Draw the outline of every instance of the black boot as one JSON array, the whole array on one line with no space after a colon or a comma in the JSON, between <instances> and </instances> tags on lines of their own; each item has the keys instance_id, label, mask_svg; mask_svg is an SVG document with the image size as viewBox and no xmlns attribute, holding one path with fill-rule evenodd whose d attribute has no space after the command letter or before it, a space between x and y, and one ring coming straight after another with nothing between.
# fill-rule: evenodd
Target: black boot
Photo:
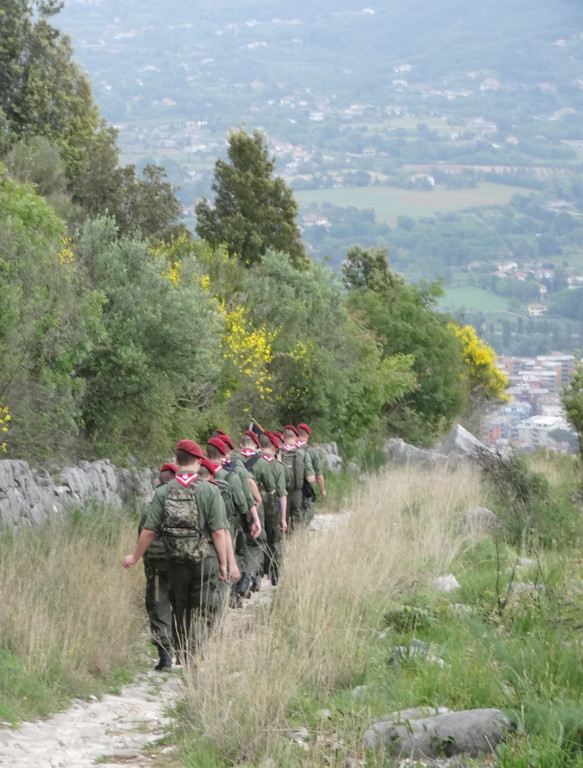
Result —
<instances>
[{"instance_id":1,"label":"black boot","mask_svg":"<svg viewBox=\"0 0 583 768\"><path fill-rule=\"evenodd\" d=\"M250 582L249 578L245 572L243 572L240 579L236 585L236 593L242 597L246 596L249 592Z\"/></svg>"},{"instance_id":2,"label":"black boot","mask_svg":"<svg viewBox=\"0 0 583 768\"><path fill-rule=\"evenodd\" d=\"M172 666L172 660L170 655L166 649L162 646L158 646L159 660L158 664L153 668L157 671L165 671L169 670Z\"/></svg>"}]
</instances>

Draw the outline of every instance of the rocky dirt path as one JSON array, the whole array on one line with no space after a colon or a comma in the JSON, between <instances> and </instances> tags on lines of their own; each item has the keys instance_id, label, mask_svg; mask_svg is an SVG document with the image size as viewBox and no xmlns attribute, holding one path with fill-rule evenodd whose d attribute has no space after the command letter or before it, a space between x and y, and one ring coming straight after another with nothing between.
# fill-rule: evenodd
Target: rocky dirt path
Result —
<instances>
[{"instance_id":1,"label":"rocky dirt path","mask_svg":"<svg viewBox=\"0 0 583 768\"><path fill-rule=\"evenodd\" d=\"M171 673L159 673L152 670L138 675L134 683L123 688L120 695L106 695L102 699L89 701L74 700L70 709L44 720L21 724L18 729L0 728L0 765L9 768L88 768L97 764L109 768L117 768L121 765L130 765L134 768L147 768L153 761L144 750L147 746L157 743L174 722L166 713L182 692L181 669L176 667ZM265 577L259 592L253 594L250 600L244 600L242 609L229 611L228 620L247 619L250 612L271 599L274 589ZM317 515L312 524L315 530L326 530L329 525L328 519L337 515Z\"/></svg>"},{"instance_id":2,"label":"rocky dirt path","mask_svg":"<svg viewBox=\"0 0 583 768\"><path fill-rule=\"evenodd\" d=\"M146 767L150 762L141 758L144 747L159 740L172 721L165 714L166 708L172 704L182 687L179 674L162 674L152 671L139 676L133 684L125 687L119 695L106 695L100 700L85 701L75 700L69 709L46 720L22 724L18 730L0 730L0 765L12 768L84 768L98 764L119 768L120 763Z\"/></svg>"}]
</instances>

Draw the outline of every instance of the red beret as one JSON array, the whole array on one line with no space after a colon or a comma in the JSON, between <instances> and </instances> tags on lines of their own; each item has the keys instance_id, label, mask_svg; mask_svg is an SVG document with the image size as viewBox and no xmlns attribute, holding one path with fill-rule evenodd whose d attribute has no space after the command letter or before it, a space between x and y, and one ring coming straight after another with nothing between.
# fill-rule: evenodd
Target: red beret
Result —
<instances>
[{"instance_id":1,"label":"red beret","mask_svg":"<svg viewBox=\"0 0 583 768\"><path fill-rule=\"evenodd\" d=\"M211 445L220 451L222 455L226 455L227 449L224 442L221 438L217 437L212 437L207 441L207 445Z\"/></svg>"},{"instance_id":2,"label":"red beret","mask_svg":"<svg viewBox=\"0 0 583 768\"><path fill-rule=\"evenodd\" d=\"M265 431L264 433L269 439L274 447L277 449L279 448L279 444L276 436L273 432Z\"/></svg>"},{"instance_id":3,"label":"red beret","mask_svg":"<svg viewBox=\"0 0 583 768\"><path fill-rule=\"evenodd\" d=\"M195 442L191 440L186 439L180 441L176 446L176 450L180 450L186 452L190 454L196 458L201 459L205 457L200 446Z\"/></svg>"},{"instance_id":4,"label":"red beret","mask_svg":"<svg viewBox=\"0 0 583 768\"><path fill-rule=\"evenodd\" d=\"M258 448L260 446L258 437L256 433L254 431L250 430L245 430L242 434L252 438Z\"/></svg>"},{"instance_id":5,"label":"red beret","mask_svg":"<svg viewBox=\"0 0 583 768\"><path fill-rule=\"evenodd\" d=\"M208 459L204 458L202 458L200 462L201 466L204 467L211 473L212 477L216 476L215 475L216 470L215 468L215 464Z\"/></svg>"},{"instance_id":6,"label":"red beret","mask_svg":"<svg viewBox=\"0 0 583 768\"><path fill-rule=\"evenodd\" d=\"M280 444L284 444L282 443L284 442L282 433L278 431L272 433L275 438L279 441L280 441Z\"/></svg>"},{"instance_id":7,"label":"red beret","mask_svg":"<svg viewBox=\"0 0 583 768\"><path fill-rule=\"evenodd\" d=\"M213 432L213 436L220 436L221 438L227 434L224 431L219 429L215 429Z\"/></svg>"},{"instance_id":8,"label":"red beret","mask_svg":"<svg viewBox=\"0 0 583 768\"><path fill-rule=\"evenodd\" d=\"M231 439L227 434L224 433L220 435L220 438L226 446L227 446L232 450L234 450L234 445Z\"/></svg>"},{"instance_id":9,"label":"red beret","mask_svg":"<svg viewBox=\"0 0 583 768\"><path fill-rule=\"evenodd\" d=\"M299 435L298 431L294 425L290 424L289 424L284 427L284 431L287 430L292 431L296 436L300 436Z\"/></svg>"},{"instance_id":10,"label":"red beret","mask_svg":"<svg viewBox=\"0 0 583 768\"><path fill-rule=\"evenodd\" d=\"M160 472L167 471L169 471L175 474L178 472L178 468L176 464L172 463L166 463L161 466Z\"/></svg>"},{"instance_id":11,"label":"red beret","mask_svg":"<svg viewBox=\"0 0 583 768\"><path fill-rule=\"evenodd\" d=\"M305 423L301 423L297 425L297 429L300 430L300 429L305 432L310 436L311 434L311 430L309 426Z\"/></svg>"}]
</instances>

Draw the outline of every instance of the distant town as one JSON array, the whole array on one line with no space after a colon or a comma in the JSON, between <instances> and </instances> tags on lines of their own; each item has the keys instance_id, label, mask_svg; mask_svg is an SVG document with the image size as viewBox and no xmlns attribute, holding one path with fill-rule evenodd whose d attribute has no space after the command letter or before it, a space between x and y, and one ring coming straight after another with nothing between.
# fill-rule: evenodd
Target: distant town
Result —
<instances>
[{"instance_id":1,"label":"distant town","mask_svg":"<svg viewBox=\"0 0 583 768\"><path fill-rule=\"evenodd\" d=\"M561 390L568 384L570 375L575 369L577 361L573 355L554 353L550 355L531 358L499 356L498 361L499 366L509 378L510 385L506 392L510 400L484 418L482 438L489 447L500 450L512 448L530 451L542 448L568 453L577 453L577 440L575 432L566 420L560 401Z\"/></svg>"}]
</instances>

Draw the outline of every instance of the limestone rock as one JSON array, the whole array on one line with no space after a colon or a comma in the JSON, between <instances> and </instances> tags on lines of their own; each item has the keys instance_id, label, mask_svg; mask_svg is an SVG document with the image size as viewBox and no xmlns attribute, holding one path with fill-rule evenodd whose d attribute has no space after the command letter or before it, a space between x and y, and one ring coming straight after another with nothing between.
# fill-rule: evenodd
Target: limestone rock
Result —
<instances>
[{"instance_id":1,"label":"limestone rock","mask_svg":"<svg viewBox=\"0 0 583 768\"><path fill-rule=\"evenodd\" d=\"M431 584L432 591L437 592L444 592L448 593L460 588L460 585L452 573L436 578Z\"/></svg>"},{"instance_id":2,"label":"limestone rock","mask_svg":"<svg viewBox=\"0 0 583 768\"><path fill-rule=\"evenodd\" d=\"M506 733L511 727L510 721L500 710L491 708L444 713L418 719L406 718L405 723L401 713L398 718L374 723L365 733L363 743L364 749L376 749L383 746L389 754L396 756L406 756L414 759L433 758L462 754L477 758L479 754L492 752L496 745L504 739Z\"/></svg>"},{"instance_id":3,"label":"limestone rock","mask_svg":"<svg viewBox=\"0 0 583 768\"><path fill-rule=\"evenodd\" d=\"M500 519L496 514L487 508L479 506L469 508L462 519L462 529L474 536L479 537L484 536L491 532L499 530L502 526Z\"/></svg>"},{"instance_id":4,"label":"limestone rock","mask_svg":"<svg viewBox=\"0 0 583 768\"><path fill-rule=\"evenodd\" d=\"M395 466L410 466L422 469L432 470L447 467L447 456L432 450L417 448L406 443L400 438L393 438L386 441L384 449L388 464Z\"/></svg>"},{"instance_id":5,"label":"limestone rock","mask_svg":"<svg viewBox=\"0 0 583 768\"><path fill-rule=\"evenodd\" d=\"M320 453L329 471L335 473L339 473L342 468L343 460L338 451L337 442L330 442L328 443L319 443L314 445Z\"/></svg>"},{"instance_id":6,"label":"limestone rock","mask_svg":"<svg viewBox=\"0 0 583 768\"><path fill-rule=\"evenodd\" d=\"M140 504L151 498L153 491L153 479L151 470L121 469L114 467L109 461L81 462L78 466L65 468L51 474L45 469L32 469L26 461L0 460L0 528L5 527L41 526L49 518L61 514L72 504L91 500L117 507L135 498Z\"/></svg>"},{"instance_id":7,"label":"limestone rock","mask_svg":"<svg viewBox=\"0 0 583 768\"><path fill-rule=\"evenodd\" d=\"M496 454L467 430L458 424L434 449L438 453L446 455L449 459L450 463L469 462L477 461L481 455L486 454L494 457Z\"/></svg>"}]
</instances>

